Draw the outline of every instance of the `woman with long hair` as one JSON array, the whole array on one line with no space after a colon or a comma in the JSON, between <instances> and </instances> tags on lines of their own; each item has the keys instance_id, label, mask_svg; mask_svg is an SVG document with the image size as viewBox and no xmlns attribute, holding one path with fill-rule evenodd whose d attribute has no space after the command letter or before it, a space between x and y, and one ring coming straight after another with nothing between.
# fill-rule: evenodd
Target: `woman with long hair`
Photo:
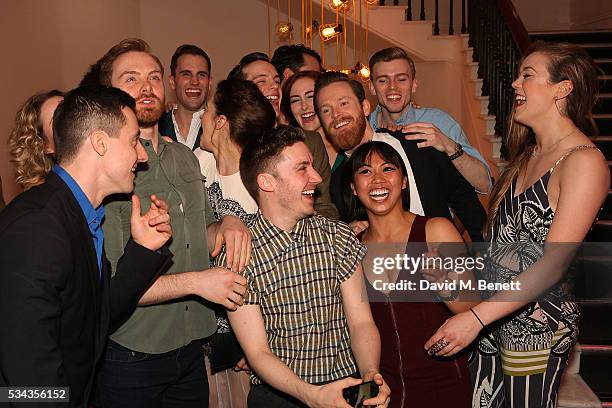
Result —
<instances>
[{"instance_id":1,"label":"woman with long hair","mask_svg":"<svg viewBox=\"0 0 612 408\"><path fill-rule=\"evenodd\" d=\"M345 187L344 194L355 219L368 219L368 226L359 236L369 249L364 263L367 290L373 316L381 336L381 358L380 369L391 390L390 407L440 407L445 406L468 407L470 402L469 374L465 355L450 359L437 359L427 355L421 347L435 329L454 313L466 310L472 304L464 293L446 290L436 293L425 289L421 291L385 290L381 284L413 282L418 288L422 279L442 283L453 273L453 280L460 280L454 271L439 277L439 272L423 268L410 270L404 266L399 269L376 270L373 259L394 258L399 254L418 259L425 254L433 260L444 254L464 255L465 246L460 235L451 221L441 217L431 218L417 215L409 211L407 172L400 156L392 146L382 142L368 142L356 148L347 164L351 177L350 186ZM461 281L471 280L471 273L466 271Z\"/></svg>"},{"instance_id":2,"label":"woman with long hair","mask_svg":"<svg viewBox=\"0 0 612 408\"><path fill-rule=\"evenodd\" d=\"M242 183L239 171L240 156L245 145L252 138L259 137L266 131L274 128L276 117L274 110L269 102L253 82L239 79L228 79L220 82L202 117L203 132L200 142L200 148L195 150L205 179L205 184L216 221L228 214L238 217L248 226L258 213L258 206ZM224 310L217 309L218 330L213 336L210 358L211 373L209 377L211 400L211 407L245 407L249 388L249 377L243 370L247 368L242 351L230 327Z\"/></svg>"},{"instance_id":3,"label":"woman with long hair","mask_svg":"<svg viewBox=\"0 0 612 408\"><path fill-rule=\"evenodd\" d=\"M284 115L289 121L289 125L299 127L306 131L316 131L321 136L327 152L332 174L346 159L346 155L338 155L338 150L326 135L319 121L314 105L314 87L315 81L321 74L321 72L315 71L301 71L291 76L284 84L282 90L282 97L281 108Z\"/></svg>"},{"instance_id":4,"label":"woman with long hair","mask_svg":"<svg viewBox=\"0 0 612 408\"><path fill-rule=\"evenodd\" d=\"M63 93L57 90L39 93L32 96L24 103L16 115L15 124L8 141L9 149L15 167L17 184L25 190L42 183L53 166L54 143L53 139L52 122L54 111L63 98Z\"/></svg>"},{"instance_id":5,"label":"woman with long hair","mask_svg":"<svg viewBox=\"0 0 612 408\"><path fill-rule=\"evenodd\" d=\"M591 114L598 90L598 71L591 57L581 48L575 45L534 42L525 54L517 78L513 83L515 98L507 142L509 164L494 187L491 197L487 231L491 242L489 249L490 264L484 275L490 282L514 285L487 294L490 298L467 311L450 318L425 344L426 349L437 343L445 346L436 354L450 356L467 346L482 332L470 364L473 377L473 405L477 407L497 407L510 406L551 407L555 405L560 378L578 334L579 310L572 300L568 281L565 277L578 245L584 240L608 192L610 176L606 160L589 137L597 133Z\"/></svg>"}]
</instances>

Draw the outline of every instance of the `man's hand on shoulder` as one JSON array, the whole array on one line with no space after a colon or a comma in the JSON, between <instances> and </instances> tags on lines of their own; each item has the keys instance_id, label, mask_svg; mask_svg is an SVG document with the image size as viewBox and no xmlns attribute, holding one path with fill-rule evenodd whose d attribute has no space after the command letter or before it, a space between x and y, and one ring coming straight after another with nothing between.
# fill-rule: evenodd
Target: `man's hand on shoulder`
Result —
<instances>
[{"instance_id":1,"label":"man's hand on shoulder","mask_svg":"<svg viewBox=\"0 0 612 408\"><path fill-rule=\"evenodd\" d=\"M222 305L227 309L232 311L243 305L244 297L246 290L246 285L247 281L245 277L222 267L214 267L202 271L192 272L190 274L189 284L191 288L190 292L207 300Z\"/></svg>"},{"instance_id":2,"label":"man's hand on shoulder","mask_svg":"<svg viewBox=\"0 0 612 408\"><path fill-rule=\"evenodd\" d=\"M227 268L235 272L242 272L250 260L251 252L251 234L249 230L243 222L237 217L229 215L223 217L221 221L210 225L209 228L209 242L214 242L214 246L211 251L211 256L215 258L220 252L223 244L225 244L226 254L226 264Z\"/></svg>"},{"instance_id":3,"label":"man's hand on shoulder","mask_svg":"<svg viewBox=\"0 0 612 408\"><path fill-rule=\"evenodd\" d=\"M405 140L416 140L420 141L417 145L419 148L432 147L439 151L444 153L447 155L452 155L456 150L456 142L452 140L433 124L425 122L417 122L410 124L401 126L399 129L392 129L395 130L401 130L405 135Z\"/></svg>"},{"instance_id":4,"label":"man's hand on shoulder","mask_svg":"<svg viewBox=\"0 0 612 408\"><path fill-rule=\"evenodd\" d=\"M137 243L153 251L155 251L162 247L170 238L172 234L167 203L159 199L154 195L151 196L151 205L149 209L145 214L141 216L141 205L140 200L137 195L132 194L132 212L130 221L132 238Z\"/></svg>"}]
</instances>

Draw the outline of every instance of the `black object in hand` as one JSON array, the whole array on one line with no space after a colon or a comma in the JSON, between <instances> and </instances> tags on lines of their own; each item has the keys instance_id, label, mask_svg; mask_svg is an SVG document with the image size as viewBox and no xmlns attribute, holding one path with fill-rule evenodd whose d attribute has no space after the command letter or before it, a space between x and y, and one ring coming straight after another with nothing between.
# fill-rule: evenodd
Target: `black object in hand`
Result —
<instances>
[{"instance_id":1,"label":"black object in hand","mask_svg":"<svg viewBox=\"0 0 612 408\"><path fill-rule=\"evenodd\" d=\"M378 395L379 391L379 386L373 381L363 383L343 389L343 396L347 403L352 407L359 408L363 407L363 401L374 397Z\"/></svg>"}]
</instances>

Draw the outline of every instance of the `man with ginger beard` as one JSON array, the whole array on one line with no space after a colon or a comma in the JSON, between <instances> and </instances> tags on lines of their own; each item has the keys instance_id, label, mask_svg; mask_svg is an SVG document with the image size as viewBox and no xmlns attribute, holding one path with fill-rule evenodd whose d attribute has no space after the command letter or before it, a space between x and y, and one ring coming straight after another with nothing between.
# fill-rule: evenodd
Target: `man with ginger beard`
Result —
<instances>
[{"instance_id":1,"label":"man with ginger beard","mask_svg":"<svg viewBox=\"0 0 612 408\"><path fill-rule=\"evenodd\" d=\"M389 144L401 155L408 174L408 185L410 196L410 212L421 215L451 218L450 207L461 221L473 241L482 241L482 228L485 217L485 212L473 188L454 167L446 155L431 147L419 148L416 141L406 140L401 132L374 131L366 119L370 111L370 106L361 83L339 72L328 72L323 74L316 80L314 97L316 110L323 128L338 149L348 155L361 144L370 141L381 141ZM350 174L347 174L346 167L342 166L332 174L331 187L331 194L342 220L349 222L354 221L346 218L349 212L342 198L343 189L350 184Z\"/></svg>"},{"instance_id":2,"label":"man with ginger beard","mask_svg":"<svg viewBox=\"0 0 612 408\"><path fill-rule=\"evenodd\" d=\"M270 102L276 114L277 119L276 125L284 124L280 106L282 97L280 76L266 54L259 52L254 52L244 56L236 66L228 73L228 78L236 78L250 81L256 84L260 90ZM322 182L318 186L315 201L315 209L318 214L334 219L338 219L338 212L330 196L330 185L331 171L326 149L320 135L316 132L305 131L305 142L313 156L313 166L322 178Z\"/></svg>"},{"instance_id":3,"label":"man with ginger beard","mask_svg":"<svg viewBox=\"0 0 612 408\"><path fill-rule=\"evenodd\" d=\"M142 297L135 312L110 338L105 358L98 373L95 404L102 407L144 407L157 406L208 407L208 388L204 365L202 341L216 331L214 312L202 299L233 309L242 304L246 280L236 273L244 268L250 255L250 236L245 226L235 217L228 216L215 223L203 182L198 161L190 149L182 144L168 142L159 136L158 121L164 108L163 68L146 43L139 39L125 39L110 49L98 63L100 82L122 89L136 99L136 115L140 129L141 142L149 158L147 166L137 171L134 193L143 199L151 190L168 202L174 234L169 246L173 263L166 273L158 278ZM122 245L130 234L126 216L130 211L130 203L119 195L105 204L106 218L103 225L106 238L105 249L112 264L122 255ZM223 243L233 258L227 261L227 268L210 268L209 255L217 255Z\"/></svg>"}]
</instances>

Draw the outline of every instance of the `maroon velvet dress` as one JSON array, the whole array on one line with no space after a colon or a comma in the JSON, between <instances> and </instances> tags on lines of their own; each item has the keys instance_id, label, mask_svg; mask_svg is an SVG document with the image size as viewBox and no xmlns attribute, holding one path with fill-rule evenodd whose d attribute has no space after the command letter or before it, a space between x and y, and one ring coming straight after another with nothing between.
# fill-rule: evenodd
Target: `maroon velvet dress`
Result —
<instances>
[{"instance_id":1,"label":"maroon velvet dress","mask_svg":"<svg viewBox=\"0 0 612 408\"><path fill-rule=\"evenodd\" d=\"M444 304L433 300L424 302L406 302L400 293L392 292L388 295L375 290L368 281L367 286L373 317L380 333L381 341L381 373L391 389L390 407L416 407L421 408L432 407L471 407L471 387L465 352L457 357L446 359L429 357L423 347L426 342L451 314ZM408 242L412 243L410 247L411 252L419 252L410 255L417 257L426 251L425 225L428 218L417 215L413 223ZM397 278L417 281L421 279L420 272L413 275L403 269ZM413 243L424 243L422 247Z\"/></svg>"}]
</instances>

